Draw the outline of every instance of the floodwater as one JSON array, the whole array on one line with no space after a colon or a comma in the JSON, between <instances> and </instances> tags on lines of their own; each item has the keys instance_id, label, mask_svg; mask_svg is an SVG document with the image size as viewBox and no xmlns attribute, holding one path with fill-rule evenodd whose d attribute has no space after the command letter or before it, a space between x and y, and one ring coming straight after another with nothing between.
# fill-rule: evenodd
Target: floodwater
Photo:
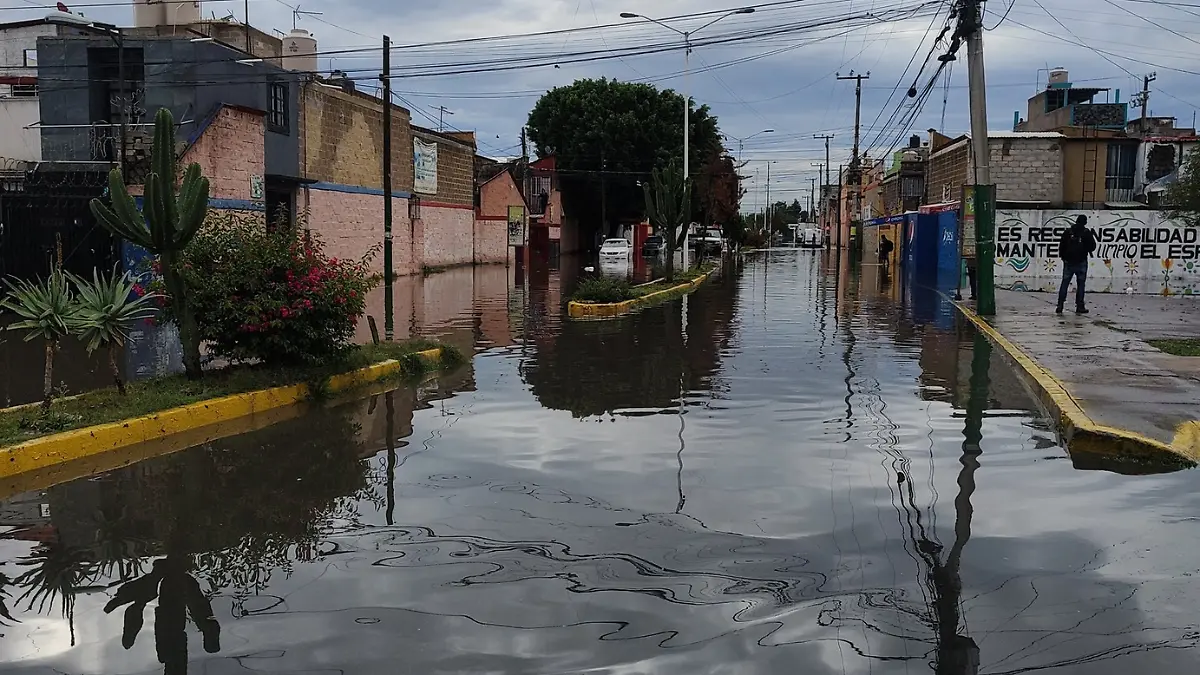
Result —
<instances>
[{"instance_id":1,"label":"floodwater","mask_svg":"<svg viewBox=\"0 0 1200 675\"><path fill-rule=\"evenodd\" d=\"M1126 476L1067 455L1009 366L936 295L911 289L869 267L859 276L811 251L788 251L750 257L688 298L616 322L564 322L561 303L574 279L545 268L483 282L472 274L458 304L414 325L476 348L469 367L425 385L296 411L275 425L89 477L17 480L4 484L0 511L4 609L0 670L25 673L681 673L1197 673L1200 500L1196 471Z\"/></svg>"}]
</instances>

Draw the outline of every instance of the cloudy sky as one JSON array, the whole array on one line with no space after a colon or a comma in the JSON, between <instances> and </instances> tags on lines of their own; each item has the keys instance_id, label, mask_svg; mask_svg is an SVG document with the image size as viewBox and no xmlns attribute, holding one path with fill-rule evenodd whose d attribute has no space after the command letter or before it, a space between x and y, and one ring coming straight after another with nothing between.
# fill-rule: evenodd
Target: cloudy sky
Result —
<instances>
[{"instance_id":1,"label":"cloudy sky","mask_svg":"<svg viewBox=\"0 0 1200 675\"><path fill-rule=\"evenodd\" d=\"M949 72L932 82L944 42L916 78L953 3L934 0L754 0L756 13L729 17L696 33L688 85L697 102L712 106L735 154L742 139L771 128L740 145L750 189L743 205L750 210L761 204L770 160L772 196L805 199L825 150L814 134L832 134L832 164L848 161L854 120L854 82L837 81L835 73L870 72L862 93L863 146L877 156L914 133L934 127L955 135L968 129L965 47ZM677 30L691 31L737 5L728 0L444 0L417 3L409 0L301 0L300 9L323 14L298 16L297 24L319 38L320 69L343 69L370 87L379 67L378 43L385 32L402 48L394 53L395 85L416 122L436 126L439 106L447 107L446 126L477 131L481 153L499 157L519 154L519 129L541 91L579 78L604 76L679 89L685 87L682 37L659 25L618 17L624 11L665 19ZM1113 89L1107 95L1127 102L1145 73L1157 72L1149 106L1153 114L1175 116L1189 126L1200 102L1200 0L1013 0L988 1L985 36L990 128L1011 129L1014 111L1022 111L1050 67L1066 67L1075 83ZM250 23L264 29L290 30L296 0L249 0ZM115 0L78 0L75 8L92 18L129 24L133 11ZM934 85L912 124L888 123L906 88ZM10 21L44 14L44 0L8 0L3 9ZM244 17L243 0L207 0L204 15Z\"/></svg>"}]
</instances>

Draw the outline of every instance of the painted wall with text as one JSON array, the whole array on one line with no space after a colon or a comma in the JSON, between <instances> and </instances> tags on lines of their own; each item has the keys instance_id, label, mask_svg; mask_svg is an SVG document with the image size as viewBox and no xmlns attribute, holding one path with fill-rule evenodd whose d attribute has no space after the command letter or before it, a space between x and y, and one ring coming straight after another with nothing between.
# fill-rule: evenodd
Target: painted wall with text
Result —
<instances>
[{"instance_id":1,"label":"painted wall with text","mask_svg":"<svg viewBox=\"0 0 1200 675\"><path fill-rule=\"evenodd\" d=\"M1088 290L1096 292L1178 295L1200 295L1200 230L1167 219L1161 211L1104 210L998 210L996 216L996 280L999 287L1017 290L1037 290L1056 291L1062 275L1062 262L1058 257L1058 240L1080 214L1087 216L1089 229L1095 234L1098 244L1088 268Z\"/></svg>"}]
</instances>

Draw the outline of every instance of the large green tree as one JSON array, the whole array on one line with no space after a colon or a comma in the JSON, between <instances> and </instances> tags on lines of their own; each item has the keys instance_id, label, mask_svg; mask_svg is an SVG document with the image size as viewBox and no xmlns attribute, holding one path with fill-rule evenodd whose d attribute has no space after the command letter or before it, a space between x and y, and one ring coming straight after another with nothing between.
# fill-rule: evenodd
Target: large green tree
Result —
<instances>
[{"instance_id":1,"label":"large green tree","mask_svg":"<svg viewBox=\"0 0 1200 675\"><path fill-rule=\"evenodd\" d=\"M606 235L620 219L642 217L642 183L647 182L653 169L683 160L683 97L672 90L660 90L648 84L628 83L603 78L579 80L568 86L554 88L541 97L529 115L527 131L539 157L554 155L561 175L566 210L590 232L607 227ZM721 138L716 120L706 105L691 110L689 155L693 172L697 174L706 163L721 152Z\"/></svg>"},{"instance_id":2,"label":"large green tree","mask_svg":"<svg viewBox=\"0 0 1200 675\"><path fill-rule=\"evenodd\" d=\"M1179 174L1175 182L1170 184L1164 196L1165 205L1169 210L1169 217L1183 221L1187 225L1193 227L1200 227L1200 151L1192 151L1179 169Z\"/></svg>"}]
</instances>

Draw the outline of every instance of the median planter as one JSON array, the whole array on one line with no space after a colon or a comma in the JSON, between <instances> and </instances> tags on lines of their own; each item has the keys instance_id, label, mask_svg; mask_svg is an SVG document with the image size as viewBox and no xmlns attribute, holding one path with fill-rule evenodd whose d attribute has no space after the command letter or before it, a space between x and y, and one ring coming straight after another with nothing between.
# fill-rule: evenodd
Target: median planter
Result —
<instances>
[{"instance_id":1,"label":"median planter","mask_svg":"<svg viewBox=\"0 0 1200 675\"><path fill-rule=\"evenodd\" d=\"M664 282L658 282L645 286L633 288L633 292L640 295L618 302L592 302L580 300L573 300L568 303L568 317L577 320L612 318L622 316L652 305L691 293L717 271L713 268L702 271L689 281L680 281L674 285Z\"/></svg>"},{"instance_id":2,"label":"median planter","mask_svg":"<svg viewBox=\"0 0 1200 675\"><path fill-rule=\"evenodd\" d=\"M461 364L461 357L454 349L424 343L357 348L348 358L324 365L290 368L249 367L209 373L199 382L176 377L130 384L128 396L120 396L113 390L91 392L56 402L47 414L25 406L0 410L0 478L40 469L186 433L190 439L187 448L225 435L218 428L235 420L258 415L383 380L416 376L438 368L449 369Z\"/></svg>"}]
</instances>

